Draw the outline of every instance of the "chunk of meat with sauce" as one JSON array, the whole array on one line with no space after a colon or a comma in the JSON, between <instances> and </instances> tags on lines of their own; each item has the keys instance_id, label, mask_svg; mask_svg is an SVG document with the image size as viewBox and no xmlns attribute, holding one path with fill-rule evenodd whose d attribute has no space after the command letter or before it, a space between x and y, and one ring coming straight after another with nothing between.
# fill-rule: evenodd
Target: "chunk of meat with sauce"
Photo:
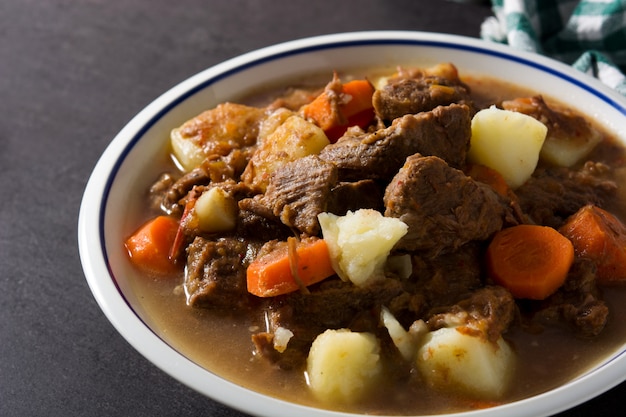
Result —
<instances>
[{"instance_id":1,"label":"chunk of meat with sauce","mask_svg":"<svg viewBox=\"0 0 626 417\"><path fill-rule=\"evenodd\" d=\"M278 218L287 226L309 235L317 235L321 229L316 216L322 212L326 211L332 189L337 184L337 168L332 164L321 160L316 156L312 155L287 163L272 174L265 194L256 196L253 202L243 203L250 209L266 216Z\"/></svg>"},{"instance_id":2,"label":"chunk of meat with sauce","mask_svg":"<svg viewBox=\"0 0 626 417\"><path fill-rule=\"evenodd\" d=\"M601 297L596 278L596 266L590 259L578 258L573 265L563 286L553 295L541 303L530 303L522 307L527 313L531 313L531 323L543 325L553 325L560 322L564 322L575 330L581 337L594 337L600 334L608 322L609 316L609 308Z\"/></svg>"},{"instance_id":3,"label":"chunk of meat with sauce","mask_svg":"<svg viewBox=\"0 0 626 417\"><path fill-rule=\"evenodd\" d=\"M261 245L235 238L224 237L213 240L197 236L187 248L188 255L184 286L188 304L195 307L216 308L226 309L233 312L246 307L250 304L252 297L247 291L246 269L248 264L255 256Z\"/></svg>"},{"instance_id":4,"label":"chunk of meat with sauce","mask_svg":"<svg viewBox=\"0 0 626 417\"><path fill-rule=\"evenodd\" d=\"M387 187L384 198L386 216L398 218L408 225L408 232L396 245L397 250L416 251L432 256L451 252L471 241L488 239L494 233L502 228L507 214L506 205L492 188L467 176L461 171L451 167L441 158L416 154L406 159L406 163Z\"/></svg>"},{"instance_id":5,"label":"chunk of meat with sauce","mask_svg":"<svg viewBox=\"0 0 626 417\"><path fill-rule=\"evenodd\" d=\"M431 330L453 326L467 326L468 331L475 331L479 334L484 335L489 341L494 342L507 330L517 315L517 307L513 297L505 288L498 286L487 286L477 290L467 298L452 306L444 309L445 312L437 314L428 319L427 324Z\"/></svg>"},{"instance_id":6,"label":"chunk of meat with sauce","mask_svg":"<svg viewBox=\"0 0 626 417\"><path fill-rule=\"evenodd\" d=\"M471 104L470 88L460 80L457 69L451 64L442 64L426 70L402 70L394 77L389 79L386 85L374 93L373 104L377 116L384 121L389 123L393 120L408 114L415 114L426 111L430 111L439 106L455 103Z\"/></svg>"},{"instance_id":7,"label":"chunk of meat with sauce","mask_svg":"<svg viewBox=\"0 0 626 417\"><path fill-rule=\"evenodd\" d=\"M350 283L335 279L330 279L310 288L310 293L298 292L269 299L267 307L269 324L268 332L262 332L253 336L258 353L278 362L279 367L288 368L298 366L304 362L310 346L315 337L327 329L349 328L355 331L375 331L379 326L379 308L405 293L402 282L394 279L382 280L363 287L356 287ZM279 355L266 344L278 327L288 329L294 334L284 352Z\"/></svg>"},{"instance_id":8,"label":"chunk of meat with sauce","mask_svg":"<svg viewBox=\"0 0 626 417\"><path fill-rule=\"evenodd\" d=\"M403 165L407 157L416 153L439 156L453 166L462 167L465 163L471 135L469 107L454 104L415 115L407 115L395 120L390 127L355 137L345 136L335 143L327 146L320 152L319 157L336 165L339 170L339 180L344 181L367 179L375 179L390 180Z\"/></svg>"},{"instance_id":9,"label":"chunk of meat with sauce","mask_svg":"<svg viewBox=\"0 0 626 417\"><path fill-rule=\"evenodd\" d=\"M569 216L585 205L592 204L603 208L609 199L617 193L617 185L611 177L611 170L604 164L591 162L587 162L581 169L575 170L565 168L549 167L538 168L530 179L514 191L521 208L528 218L528 222L559 228Z\"/></svg>"}]
</instances>

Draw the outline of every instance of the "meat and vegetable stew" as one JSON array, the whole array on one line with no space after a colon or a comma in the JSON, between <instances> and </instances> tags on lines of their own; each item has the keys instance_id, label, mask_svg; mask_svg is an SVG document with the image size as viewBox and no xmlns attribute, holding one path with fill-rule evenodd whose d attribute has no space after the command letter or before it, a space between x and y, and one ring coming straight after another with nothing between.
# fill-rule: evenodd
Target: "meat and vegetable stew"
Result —
<instances>
[{"instance_id":1,"label":"meat and vegetable stew","mask_svg":"<svg viewBox=\"0 0 626 417\"><path fill-rule=\"evenodd\" d=\"M447 63L425 68L401 68L389 75L328 74L327 85L291 87L264 98L216 105L171 131L171 163L156 168L162 172L147 193L145 208L136 221L148 220L125 241L130 260L141 273L133 284L173 345L188 356L233 381L268 394L309 405L353 412L396 414L439 413L488 407L537 394L581 374L626 340L626 330L613 318L626 313L626 230L620 185L625 153L621 145L583 116L548 98L495 80L460 76L456 66Z\"/></svg>"}]
</instances>

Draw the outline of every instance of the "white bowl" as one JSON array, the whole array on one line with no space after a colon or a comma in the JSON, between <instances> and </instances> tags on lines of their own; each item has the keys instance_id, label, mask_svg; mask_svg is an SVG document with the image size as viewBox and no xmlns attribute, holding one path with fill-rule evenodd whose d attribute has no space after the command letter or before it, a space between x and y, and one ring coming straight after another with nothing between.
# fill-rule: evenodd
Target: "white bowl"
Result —
<instances>
[{"instance_id":1,"label":"white bowl","mask_svg":"<svg viewBox=\"0 0 626 417\"><path fill-rule=\"evenodd\" d=\"M254 415L279 417L306 416L326 417L352 415L301 406L256 393L228 381L196 364L174 349L150 328L150 319L140 307L128 281L129 272L123 245L123 230L129 230L127 212L140 202L128 197L143 192L153 179L142 175L153 160L163 155L169 130L202 111L224 101L236 99L261 85L277 84L296 75L324 72L341 69L413 63L423 65L452 61L463 74L472 73L493 76L541 91L593 117L626 144L626 100L597 81L551 59L470 38L432 33L383 31L338 34L293 41L248 53L210 68L184 81L159 97L130 121L112 141L97 164L86 187L80 211L78 232L80 255L87 280L95 298L110 321L129 343L157 366L186 385L229 406ZM624 381L626 374L626 350L624 346L591 371L565 385L546 393L495 408L452 415L475 416L542 416L556 413L581 403Z\"/></svg>"}]
</instances>

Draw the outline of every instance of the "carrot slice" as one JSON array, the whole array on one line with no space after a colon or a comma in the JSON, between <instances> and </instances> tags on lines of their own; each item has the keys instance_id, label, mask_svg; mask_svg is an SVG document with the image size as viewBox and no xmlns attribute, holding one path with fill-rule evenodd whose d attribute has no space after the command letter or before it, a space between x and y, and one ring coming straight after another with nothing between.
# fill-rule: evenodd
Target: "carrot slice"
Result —
<instances>
[{"instance_id":1,"label":"carrot slice","mask_svg":"<svg viewBox=\"0 0 626 417\"><path fill-rule=\"evenodd\" d=\"M295 291L304 286L311 285L335 274L332 267L327 245L323 239L309 238L298 242L290 258L288 242L281 242L274 250L255 259L247 268L247 288L250 293L260 297L270 297ZM294 277L292 271L296 272Z\"/></svg>"},{"instance_id":2,"label":"carrot slice","mask_svg":"<svg viewBox=\"0 0 626 417\"><path fill-rule=\"evenodd\" d=\"M322 93L302 109L304 117L313 121L324 131L331 142L335 142L338 138L342 136L349 127L357 125L363 128L367 127L374 117L372 98L375 90L372 84L367 80L354 80L341 85L341 92L342 99L337 106L339 115L334 112L333 100L326 91Z\"/></svg>"},{"instance_id":3,"label":"carrot slice","mask_svg":"<svg viewBox=\"0 0 626 417\"><path fill-rule=\"evenodd\" d=\"M571 216L561 228L560 232L572 241L577 256L588 258L595 262L597 269L597 282L604 285L626 283L626 228L622 222L609 212L593 205L587 205Z\"/></svg>"},{"instance_id":4,"label":"carrot slice","mask_svg":"<svg viewBox=\"0 0 626 417\"><path fill-rule=\"evenodd\" d=\"M497 233L488 247L486 254L488 272L491 278L497 283L508 289L514 297L539 300L545 299L556 291L565 281L570 268L574 260L574 249L572 243L555 229L549 227L534 225L519 225L502 230Z\"/></svg>"},{"instance_id":5,"label":"carrot slice","mask_svg":"<svg viewBox=\"0 0 626 417\"><path fill-rule=\"evenodd\" d=\"M168 216L162 215L154 218L146 223L135 232L126 240L125 245L132 263L142 270L159 275L163 275L171 273L177 269L177 265L170 257L170 252L176 237L179 224L175 218Z\"/></svg>"}]
</instances>

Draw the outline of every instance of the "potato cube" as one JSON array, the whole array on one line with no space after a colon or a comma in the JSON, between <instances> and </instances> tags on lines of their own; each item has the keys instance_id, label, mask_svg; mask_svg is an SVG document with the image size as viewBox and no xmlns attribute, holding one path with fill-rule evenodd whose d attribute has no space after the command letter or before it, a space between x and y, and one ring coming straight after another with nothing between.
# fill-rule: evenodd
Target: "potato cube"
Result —
<instances>
[{"instance_id":1,"label":"potato cube","mask_svg":"<svg viewBox=\"0 0 626 417\"><path fill-rule=\"evenodd\" d=\"M235 228L237 219L237 205L235 200L229 193L218 187L213 187L203 193L197 200L194 207L195 212L198 219L198 226L202 231L211 233L228 231Z\"/></svg>"},{"instance_id":2,"label":"potato cube","mask_svg":"<svg viewBox=\"0 0 626 417\"><path fill-rule=\"evenodd\" d=\"M507 389L513 372L514 364L514 355L508 344L501 337L496 343L492 343L485 338L470 332L462 332L463 326L453 328L444 328L428 333L425 337L425 342L419 349L417 355L417 365L424 378L433 386L444 390L461 391L479 398L488 399L496 399L502 396Z\"/></svg>"},{"instance_id":3,"label":"potato cube","mask_svg":"<svg viewBox=\"0 0 626 417\"><path fill-rule=\"evenodd\" d=\"M309 387L318 398L330 402L350 403L359 400L373 385L382 369L379 356L380 346L378 339L372 334L353 332L347 329L327 330L316 338L311 346L307 360L307 371Z\"/></svg>"},{"instance_id":4,"label":"potato cube","mask_svg":"<svg viewBox=\"0 0 626 417\"><path fill-rule=\"evenodd\" d=\"M264 192L267 187L271 173L291 161L310 155L318 154L324 147L330 143L324 132L317 126L294 114L288 117L279 126L272 126L266 137L261 140L258 148L253 154L242 176L243 181L250 185L258 188ZM285 116L281 112L279 120Z\"/></svg>"},{"instance_id":5,"label":"potato cube","mask_svg":"<svg viewBox=\"0 0 626 417\"><path fill-rule=\"evenodd\" d=\"M487 166L499 172L512 189L519 187L530 178L536 167L539 159L539 155L547 134L547 126L532 117L518 112L503 110L493 107L481 110L473 118L471 124L471 138L468 156L471 162Z\"/></svg>"}]
</instances>

